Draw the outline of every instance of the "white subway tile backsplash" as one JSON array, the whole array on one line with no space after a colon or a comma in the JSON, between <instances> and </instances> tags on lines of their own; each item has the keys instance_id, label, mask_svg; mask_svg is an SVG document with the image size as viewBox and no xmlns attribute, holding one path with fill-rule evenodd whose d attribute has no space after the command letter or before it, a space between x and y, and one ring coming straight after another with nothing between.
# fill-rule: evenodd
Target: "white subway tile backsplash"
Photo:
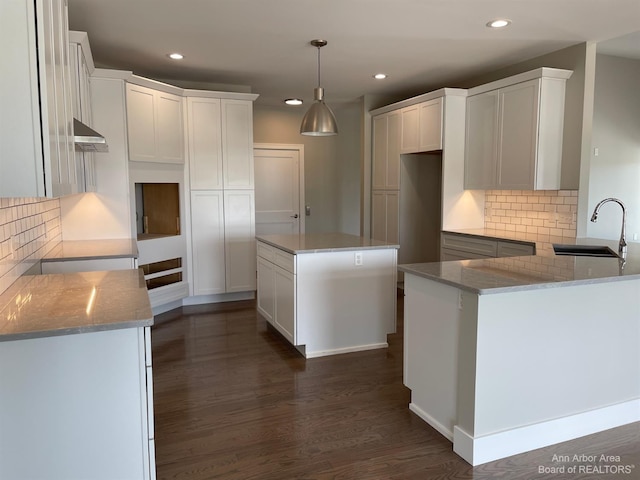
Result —
<instances>
[{"instance_id":1,"label":"white subway tile backsplash","mask_svg":"<svg viewBox=\"0 0 640 480\"><path fill-rule=\"evenodd\" d=\"M1 198L0 203L0 294L4 291L61 240L60 204L58 199L26 198Z\"/></svg>"},{"instance_id":2,"label":"white subway tile backsplash","mask_svg":"<svg viewBox=\"0 0 640 480\"><path fill-rule=\"evenodd\" d=\"M525 232L543 234L558 235L572 237L576 237L577 195L577 191L570 190L550 191L493 191L485 191L485 228L499 230Z\"/></svg>"}]
</instances>

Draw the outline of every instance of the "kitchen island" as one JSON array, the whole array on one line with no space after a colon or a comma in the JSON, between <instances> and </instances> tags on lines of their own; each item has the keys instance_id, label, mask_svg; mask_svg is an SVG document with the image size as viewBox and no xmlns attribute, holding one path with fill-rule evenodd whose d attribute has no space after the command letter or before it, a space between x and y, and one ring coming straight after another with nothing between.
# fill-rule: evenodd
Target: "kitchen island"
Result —
<instances>
[{"instance_id":1,"label":"kitchen island","mask_svg":"<svg viewBox=\"0 0 640 480\"><path fill-rule=\"evenodd\" d=\"M135 269L61 274L22 276L0 296L0 477L14 480L43 478L52 479L154 479L155 475L150 329L153 318L142 271Z\"/></svg>"},{"instance_id":2,"label":"kitchen island","mask_svg":"<svg viewBox=\"0 0 640 480\"><path fill-rule=\"evenodd\" d=\"M543 246L538 251L548 254L517 257L402 265L398 268L405 272L404 383L412 390L410 409L452 441L454 450L472 465L476 465L640 420L640 244L630 244L626 259L570 256L556 256ZM594 239L579 239L579 243L606 245L617 251L617 242Z\"/></svg>"},{"instance_id":3,"label":"kitchen island","mask_svg":"<svg viewBox=\"0 0 640 480\"><path fill-rule=\"evenodd\" d=\"M307 358L387 347L387 334L395 332L396 323L397 273L397 245L341 233L328 234L266 235L257 237L257 264L258 272L257 295L257 309L264 318Z\"/></svg>"}]
</instances>

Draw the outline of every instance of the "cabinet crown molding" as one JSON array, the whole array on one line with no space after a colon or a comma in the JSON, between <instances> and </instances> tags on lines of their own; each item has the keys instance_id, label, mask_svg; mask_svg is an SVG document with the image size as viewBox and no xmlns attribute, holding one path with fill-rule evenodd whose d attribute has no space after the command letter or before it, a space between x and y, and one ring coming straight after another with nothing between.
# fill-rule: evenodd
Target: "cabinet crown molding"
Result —
<instances>
[{"instance_id":1,"label":"cabinet crown molding","mask_svg":"<svg viewBox=\"0 0 640 480\"><path fill-rule=\"evenodd\" d=\"M427 101L448 96L456 96L467 97L467 90L458 88L442 88L437 90L423 94L385 106L369 111L370 115L373 116L386 113L406 107L421 103Z\"/></svg>"},{"instance_id":2,"label":"cabinet crown molding","mask_svg":"<svg viewBox=\"0 0 640 480\"><path fill-rule=\"evenodd\" d=\"M468 90L468 96L472 96L516 84L539 78L555 79L568 80L574 72L572 70L568 70L546 67L542 67L540 68L525 72L498 80L474 87Z\"/></svg>"}]
</instances>

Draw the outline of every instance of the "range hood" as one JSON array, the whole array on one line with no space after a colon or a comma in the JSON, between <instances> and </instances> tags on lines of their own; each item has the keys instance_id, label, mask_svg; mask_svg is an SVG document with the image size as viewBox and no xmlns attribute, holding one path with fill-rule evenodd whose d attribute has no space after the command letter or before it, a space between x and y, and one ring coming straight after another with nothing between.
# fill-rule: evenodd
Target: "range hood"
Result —
<instances>
[{"instance_id":1,"label":"range hood","mask_svg":"<svg viewBox=\"0 0 640 480\"><path fill-rule=\"evenodd\" d=\"M78 120L74 118L73 124L74 132L74 136L75 150L83 152L108 152L108 146L105 138L97 132Z\"/></svg>"}]
</instances>

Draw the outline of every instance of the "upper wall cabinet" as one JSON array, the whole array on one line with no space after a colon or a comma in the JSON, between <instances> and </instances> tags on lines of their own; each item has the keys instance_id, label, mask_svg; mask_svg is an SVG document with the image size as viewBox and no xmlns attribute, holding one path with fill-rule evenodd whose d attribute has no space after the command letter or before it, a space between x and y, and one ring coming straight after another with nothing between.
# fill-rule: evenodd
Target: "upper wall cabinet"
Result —
<instances>
[{"instance_id":1,"label":"upper wall cabinet","mask_svg":"<svg viewBox=\"0 0 640 480\"><path fill-rule=\"evenodd\" d=\"M91 127L93 126L92 116L90 76L94 69L93 61L87 34L83 32L69 31L69 52L70 76L72 99L72 110L74 118ZM96 153L88 151L75 151L75 157L77 188L78 192L95 192L97 185L96 179L95 160Z\"/></svg>"},{"instance_id":2,"label":"upper wall cabinet","mask_svg":"<svg viewBox=\"0 0 640 480\"><path fill-rule=\"evenodd\" d=\"M252 101L246 100L187 97L188 136L190 167L190 184L192 190L217 189L254 189Z\"/></svg>"},{"instance_id":3,"label":"upper wall cabinet","mask_svg":"<svg viewBox=\"0 0 640 480\"><path fill-rule=\"evenodd\" d=\"M469 90L467 101L465 156L465 189L473 189L556 190L560 188L564 110L565 84L572 72L565 70L542 68Z\"/></svg>"},{"instance_id":4,"label":"upper wall cabinet","mask_svg":"<svg viewBox=\"0 0 640 480\"><path fill-rule=\"evenodd\" d=\"M133 84L127 83L126 93L127 111L127 124L130 161L169 163L184 164L183 116L182 97L161 91Z\"/></svg>"},{"instance_id":5,"label":"upper wall cabinet","mask_svg":"<svg viewBox=\"0 0 640 480\"><path fill-rule=\"evenodd\" d=\"M65 0L52 0L45 2L3 2L0 18L0 39L12 47L1 76L0 103L0 197L33 197L56 196L75 192L75 164L73 158L71 99L71 88L69 82L69 66L67 9Z\"/></svg>"},{"instance_id":6,"label":"upper wall cabinet","mask_svg":"<svg viewBox=\"0 0 640 480\"><path fill-rule=\"evenodd\" d=\"M438 98L402 108L401 147L400 153L414 153L434 151L442 149L442 118L443 107L442 98Z\"/></svg>"},{"instance_id":7,"label":"upper wall cabinet","mask_svg":"<svg viewBox=\"0 0 640 480\"><path fill-rule=\"evenodd\" d=\"M402 119L400 110L383 114L373 117L373 142L374 142L372 155L372 189L385 189L398 190L400 187L400 148L401 126Z\"/></svg>"}]
</instances>

